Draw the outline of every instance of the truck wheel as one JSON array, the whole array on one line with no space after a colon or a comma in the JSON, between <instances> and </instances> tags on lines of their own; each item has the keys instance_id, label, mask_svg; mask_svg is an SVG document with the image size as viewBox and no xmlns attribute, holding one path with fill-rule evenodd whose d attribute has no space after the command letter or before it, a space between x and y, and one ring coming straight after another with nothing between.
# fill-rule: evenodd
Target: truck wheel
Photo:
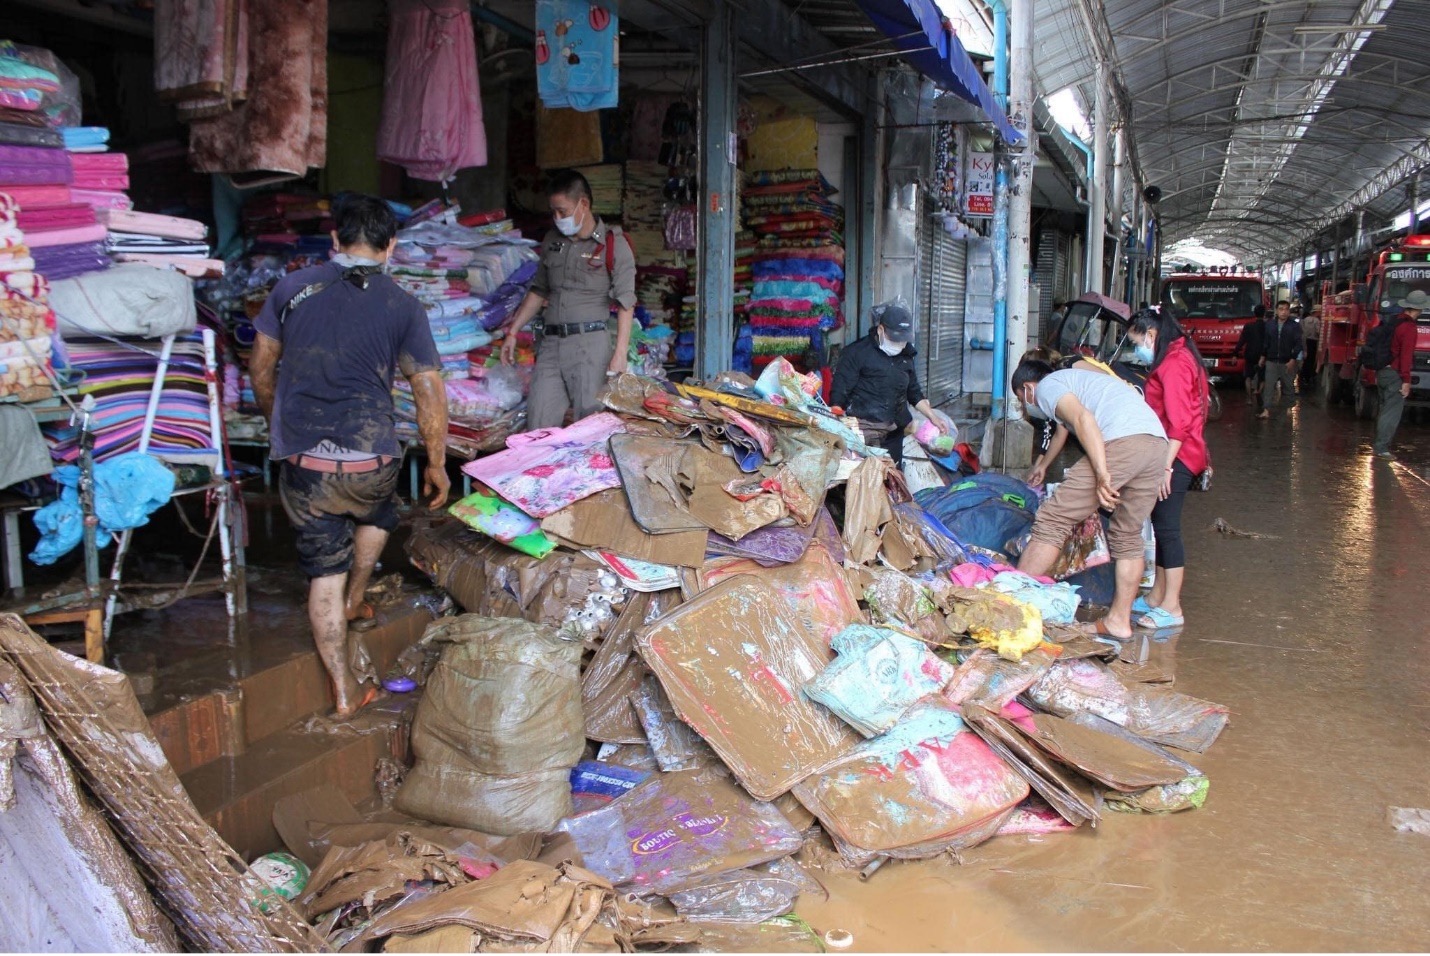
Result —
<instances>
[{"instance_id":1,"label":"truck wheel","mask_svg":"<svg viewBox=\"0 0 1430 956\"><path fill-rule=\"evenodd\" d=\"M1319 391L1324 404L1328 407L1340 402L1342 395L1342 386L1340 376L1340 365L1326 362L1322 367L1319 379Z\"/></svg>"},{"instance_id":2,"label":"truck wheel","mask_svg":"<svg viewBox=\"0 0 1430 956\"><path fill-rule=\"evenodd\" d=\"M1223 416L1223 407L1219 392L1215 385L1209 385L1208 390L1208 409L1207 418L1211 421L1217 421Z\"/></svg>"},{"instance_id":3,"label":"truck wheel","mask_svg":"<svg viewBox=\"0 0 1430 956\"><path fill-rule=\"evenodd\" d=\"M1364 419L1373 419L1377 416L1379 403L1378 392L1374 389L1367 386L1357 377L1354 388L1355 392L1354 408L1357 416Z\"/></svg>"}]
</instances>

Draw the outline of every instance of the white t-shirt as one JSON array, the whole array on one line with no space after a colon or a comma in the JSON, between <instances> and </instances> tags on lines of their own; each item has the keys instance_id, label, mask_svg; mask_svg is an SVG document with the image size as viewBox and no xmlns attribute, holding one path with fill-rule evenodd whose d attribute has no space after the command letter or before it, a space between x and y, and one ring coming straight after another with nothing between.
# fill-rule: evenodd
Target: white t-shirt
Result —
<instances>
[{"instance_id":1,"label":"white t-shirt","mask_svg":"<svg viewBox=\"0 0 1430 956\"><path fill-rule=\"evenodd\" d=\"M1071 429L1071 424L1059 418L1055 408L1063 396L1071 393L1093 414L1104 442L1141 434L1165 438L1165 431L1156 415L1147 404L1140 392L1116 376L1077 369L1056 371L1036 384L1035 404L1047 417L1055 419Z\"/></svg>"}]
</instances>

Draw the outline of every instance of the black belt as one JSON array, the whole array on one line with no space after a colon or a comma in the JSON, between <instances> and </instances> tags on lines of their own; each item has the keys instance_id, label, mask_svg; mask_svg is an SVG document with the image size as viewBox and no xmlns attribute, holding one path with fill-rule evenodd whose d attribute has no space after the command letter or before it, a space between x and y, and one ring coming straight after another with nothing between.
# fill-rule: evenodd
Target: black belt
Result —
<instances>
[{"instance_id":1,"label":"black belt","mask_svg":"<svg viewBox=\"0 0 1430 956\"><path fill-rule=\"evenodd\" d=\"M590 322L559 325L547 325L544 330L546 334L562 337L573 335L607 330L607 322Z\"/></svg>"}]
</instances>

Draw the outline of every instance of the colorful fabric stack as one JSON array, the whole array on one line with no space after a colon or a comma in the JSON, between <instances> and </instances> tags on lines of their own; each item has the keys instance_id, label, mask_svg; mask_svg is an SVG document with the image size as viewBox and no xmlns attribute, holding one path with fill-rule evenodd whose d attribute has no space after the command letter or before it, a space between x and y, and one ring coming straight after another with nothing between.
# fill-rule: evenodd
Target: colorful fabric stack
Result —
<instances>
[{"instance_id":1,"label":"colorful fabric stack","mask_svg":"<svg viewBox=\"0 0 1430 956\"><path fill-rule=\"evenodd\" d=\"M95 461L101 461L138 448L162 342L157 340L72 338L65 341L71 365L85 374L79 392L96 397L96 407L92 417L95 433ZM210 424L202 338L198 331L175 339L151 438L150 450L170 457L188 452L212 456L214 444ZM54 459L61 462L74 462L79 456L77 429L67 426L45 426Z\"/></svg>"},{"instance_id":2,"label":"colorful fabric stack","mask_svg":"<svg viewBox=\"0 0 1430 956\"><path fill-rule=\"evenodd\" d=\"M579 167L576 171L585 176L591 188L593 200L592 205L593 212L598 216L619 219L623 218L624 188L624 175L623 166L617 162L590 166Z\"/></svg>"},{"instance_id":3,"label":"colorful fabric stack","mask_svg":"<svg viewBox=\"0 0 1430 956\"><path fill-rule=\"evenodd\" d=\"M807 353L822 351L824 333L842 326L843 264L843 209L829 199L836 190L815 170L780 170L752 174L741 197L746 228L759 239L749 261L752 288L746 309L752 332L755 369L782 355L803 369Z\"/></svg>"},{"instance_id":4,"label":"colorful fabric stack","mask_svg":"<svg viewBox=\"0 0 1430 956\"><path fill-rule=\"evenodd\" d=\"M74 200L71 185L76 178L69 154L61 148L14 146L0 146L0 187L10 195L19 208L15 225L25 230L35 270L54 281L109 267L110 262L103 252L104 227L97 222L92 207Z\"/></svg>"},{"instance_id":5,"label":"colorful fabric stack","mask_svg":"<svg viewBox=\"0 0 1430 956\"><path fill-rule=\"evenodd\" d=\"M656 265L668 266L680 258L666 252L664 240L663 190L668 177L668 167L654 162L626 162L622 202L622 221L624 230L630 238L638 267Z\"/></svg>"},{"instance_id":6,"label":"colorful fabric stack","mask_svg":"<svg viewBox=\"0 0 1430 956\"><path fill-rule=\"evenodd\" d=\"M44 277L34 272L34 262L19 223L20 207L11 196L0 192L0 398L15 395L26 401L49 397L52 392L49 375L56 322L54 313L47 307L48 285Z\"/></svg>"},{"instance_id":7,"label":"colorful fabric stack","mask_svg":"<svg viewBox=\"0 0 1430 956\"><path fill-rule=\"evenodd\" d=\"M331 227L331 205L329 200L317 196L281 192L258 195L244 203L242 214L244 234L267 240L275 240L326 231Z\"/></svg>"},{"instance_id":8,"label":"colorful fabric stack","mask_svg":"<svg viewBox=\"0 0 1430 956\"><path fill-rule=\"evenodd\" d=\"M151 213L105 209L99 211L99 219L107 229L106 249L117 262L133 262L160 268L175 269L196 278L222 275L225 267L223 261L210 258L211 248L205 240L208 227L197 221Z\"/></svg>"}]
</instances>

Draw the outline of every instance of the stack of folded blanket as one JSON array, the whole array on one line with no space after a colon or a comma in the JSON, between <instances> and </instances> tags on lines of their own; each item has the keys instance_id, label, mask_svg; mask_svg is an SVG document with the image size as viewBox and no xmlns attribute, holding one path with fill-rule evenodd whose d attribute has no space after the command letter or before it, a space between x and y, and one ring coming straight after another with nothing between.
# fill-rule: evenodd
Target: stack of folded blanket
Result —
<instances>
[{"instance_id":1,"label":"stack of folded blanket","mask_svg":"<svg viewBox=\"0 0 1430 956\"><path fill-rule=\"evenodd\" d=\"M47 305L48 285L44 277L34 272L34 262L19 223L19 205L8 195L0 192L0 397L18 395L27 401L49 397L51 360L56 317Z\"/></svg>"},{"instance_id":2,"label":"stack of folded blanket","mask_svg":"<svg viewBox=\"0 0 1430 956\"><path fill-rule=\"evenodd\" d=\"M736 266L748 268L752 282L745 310L752 332L755 369L782 355L803 370L807 353L823 351L825 333L843 325L842 304L844 280L843 209L830 199L835 190L816 170L779 170L751 174L741 197L745 226L758 240Z\"/></svg>"},{"instance_id":3,"label":"stack of folded blanket","mask_svg":"<svg viewBox=\"0 0 1430 956\"><path fill-rule=\"evenodd\" d=\"M202 222L158 214L108 209L99 211L99 218L108 230L106 248L116 261L140 263L158 268L172 268L196 278L223 274L223 261L210 258L211 250L205 239L207 228Z\"/></svg>"}]
</instances>

